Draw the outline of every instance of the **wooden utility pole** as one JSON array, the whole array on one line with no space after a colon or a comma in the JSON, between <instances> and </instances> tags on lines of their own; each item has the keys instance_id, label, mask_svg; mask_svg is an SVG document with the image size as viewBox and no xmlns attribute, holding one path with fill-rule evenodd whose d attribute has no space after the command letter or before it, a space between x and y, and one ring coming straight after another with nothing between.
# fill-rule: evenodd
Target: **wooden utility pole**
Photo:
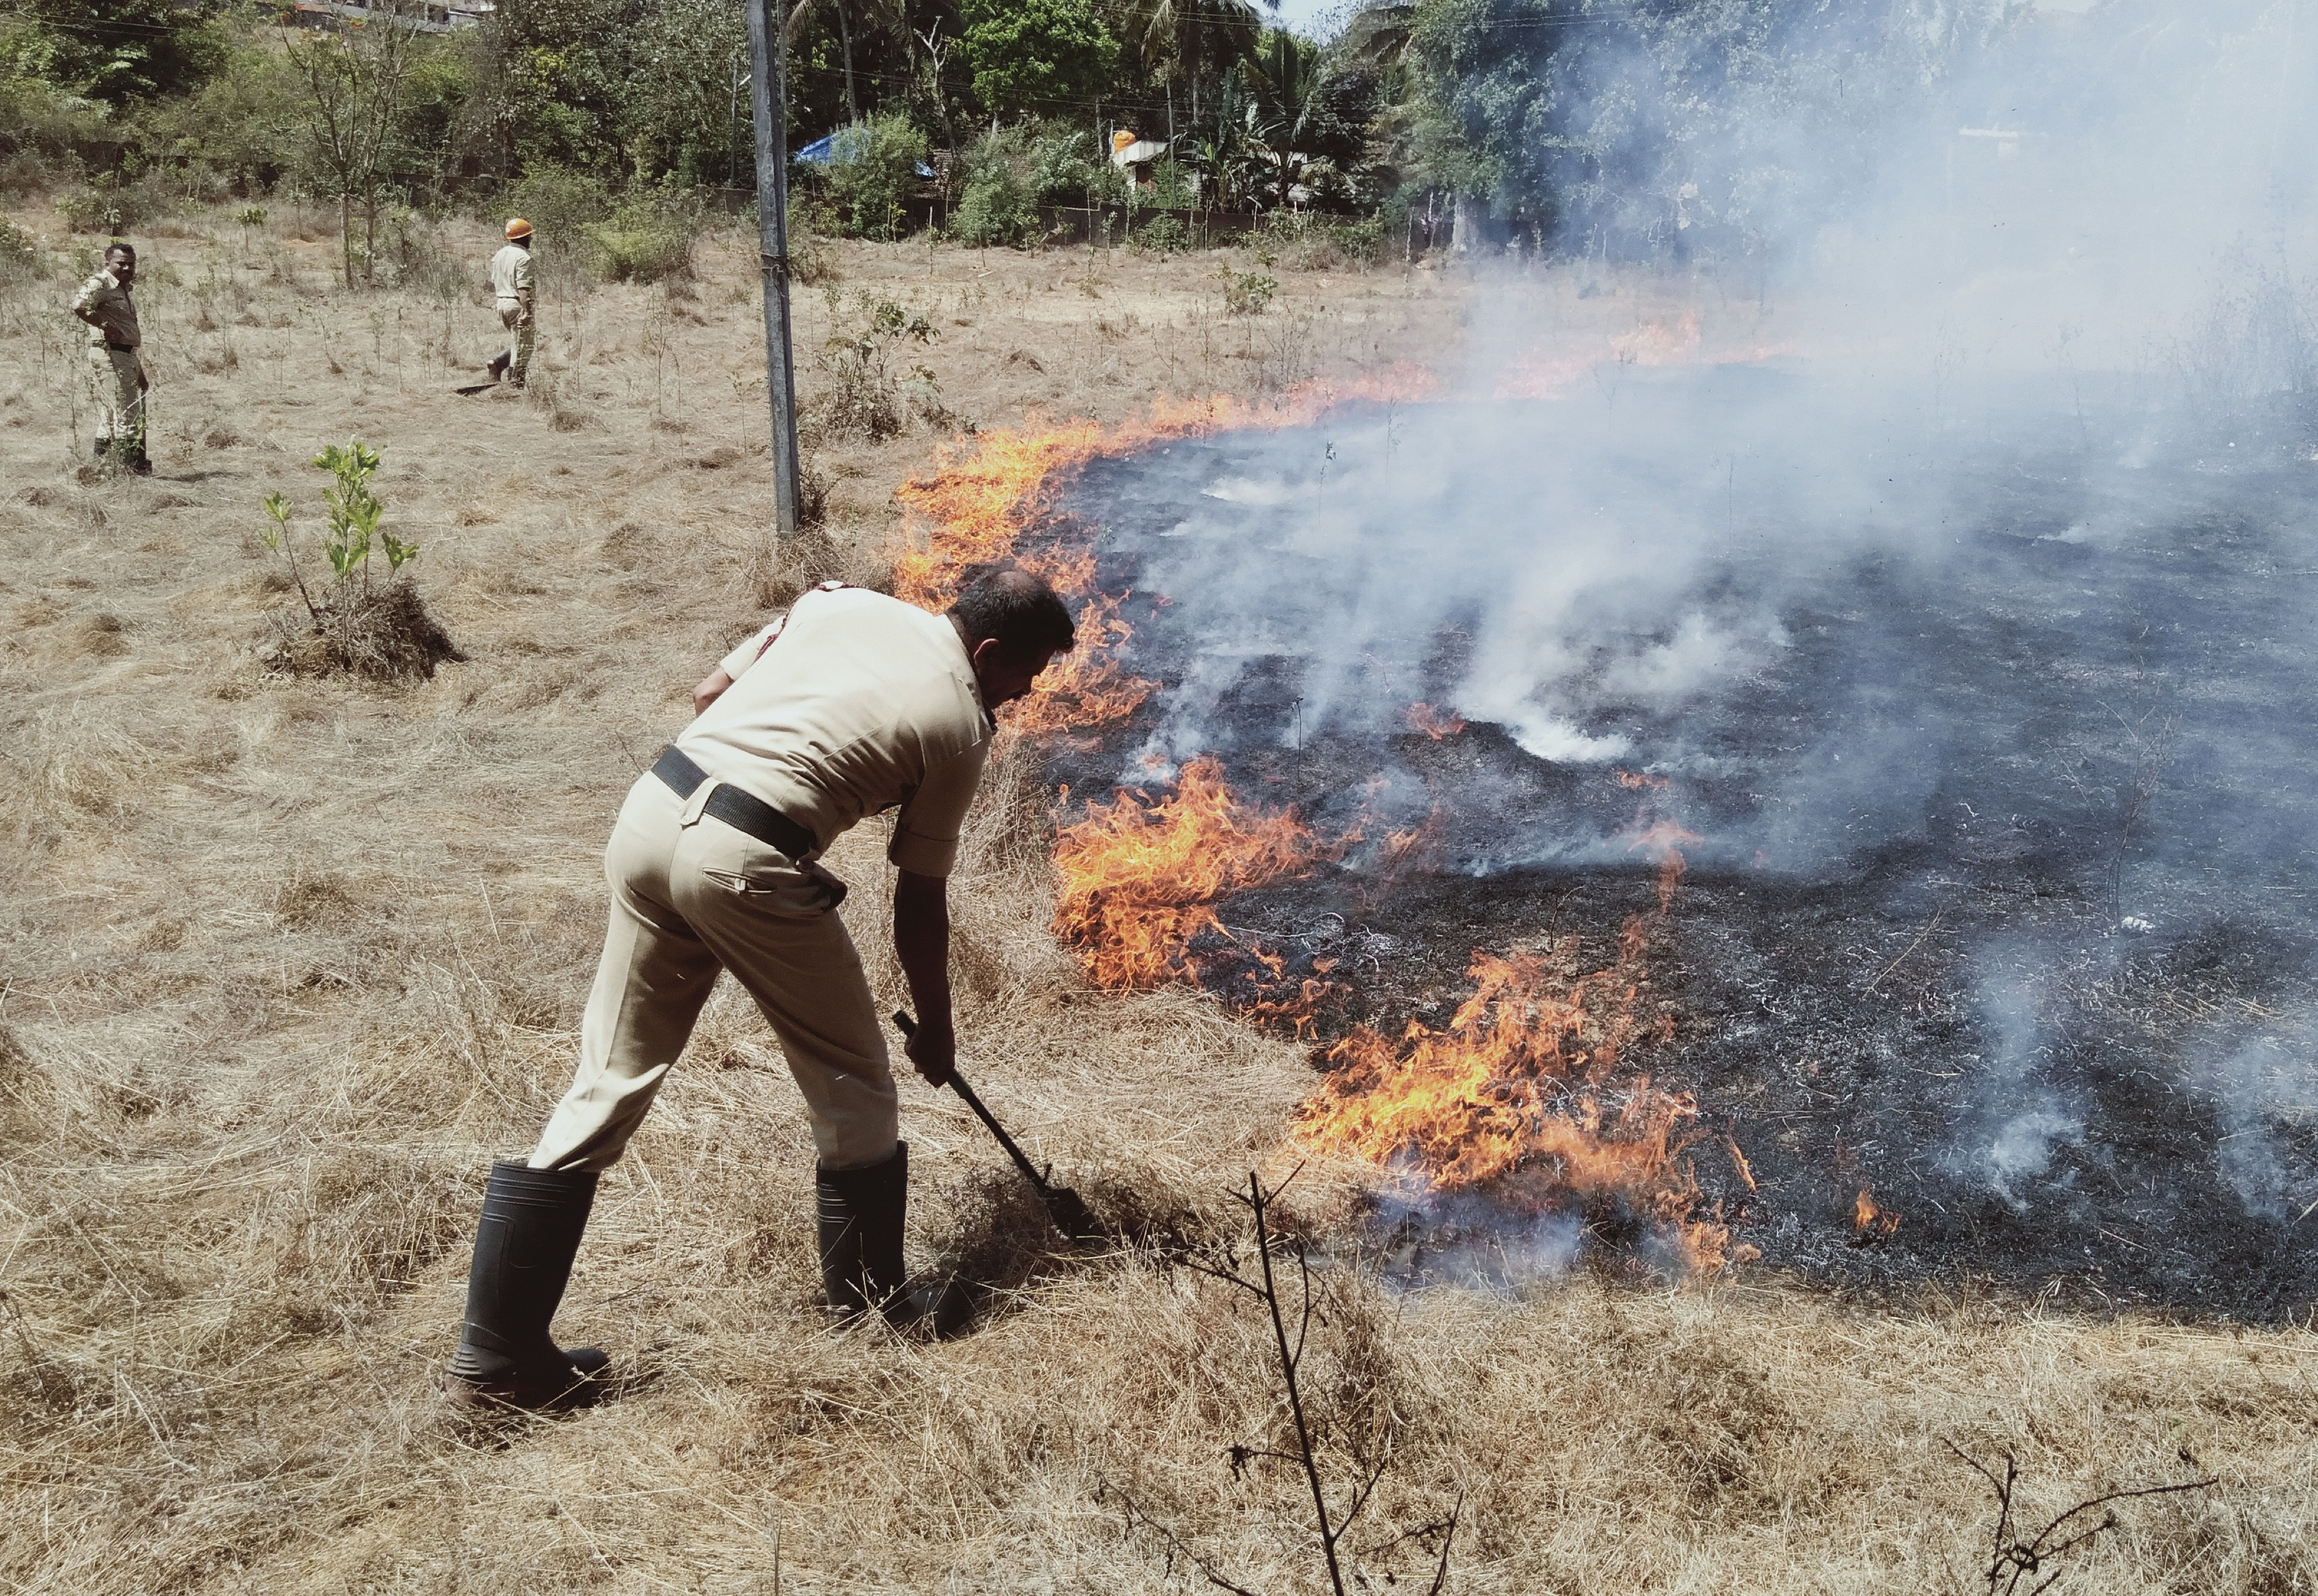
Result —
<instances>
[{"instance_id":1,"label":"wooden utility pole","mask_svg":"<svg viewBox=\"0 0 2318 1596\"><path fill-rule=\"evenodd\" d=\"M748 0L747 13L752 63L751 85L768 394L771 415L771 452L775 480L777 539L794 537L799 532L800 487L786 226L786 187L785 38L774 0Z\"/></svg>"}]
</instances>

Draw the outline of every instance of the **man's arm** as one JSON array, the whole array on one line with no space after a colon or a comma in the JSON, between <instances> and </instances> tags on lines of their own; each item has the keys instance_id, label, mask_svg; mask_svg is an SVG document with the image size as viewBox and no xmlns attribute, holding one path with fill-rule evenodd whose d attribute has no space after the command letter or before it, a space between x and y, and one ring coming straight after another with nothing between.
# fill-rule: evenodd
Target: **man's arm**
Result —
<instances>
[{"instance_id":1,"label":"man's arm","mask_svg":"<svg viewBox=\"0 0 2318 1596\"><path fill-rule=\"evenodd\" d=\"M936 1087L946 1083L955 1064L956 1047L948 964L949 934L946 879L899 870L893 903L894 943L915 1006L918 1027L904 1051L925 1080Z\"/></svg>"},{"instance_id":2,"label":"man's arm","mask_svg":"<svg viewBox=\"0 0 2318 1596\"><path fill-rule=\"evenodd\" d=\"M732 686L734 678L721 666L695 686L692 693L696 715L705 713L723 693Z\"/></svg>"}]
</instances>

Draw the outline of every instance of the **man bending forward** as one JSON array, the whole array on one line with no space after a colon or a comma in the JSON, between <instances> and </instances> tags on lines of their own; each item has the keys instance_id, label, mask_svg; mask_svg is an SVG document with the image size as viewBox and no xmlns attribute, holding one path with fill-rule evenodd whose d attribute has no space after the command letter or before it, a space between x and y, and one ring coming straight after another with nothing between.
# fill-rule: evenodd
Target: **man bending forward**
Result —
<instances>
[{"instance_id":1,"label":"man bending forward","mask_svg":"<svg viewBox=\"0 0 2318 1596\"><path fill-rule=\"evenodd\" d=\"M606 851L611 925L584 1018L577 1076L526 1162L493 1165L474 1251L463 1337L444 1383L454 1400L535 1406L582 1398L606 1359L595 1349L560 1349L549 1334L601 1172L618 1159L685 1044L721 969L729 970L755 1000L778 1038L805 1101L815 1146L819 1239L824 1289L831 1306L947 1333L963 1323L966 1305L953 1287L906 1288L901 1251L908 1174L886 1046L858 955L835 910L846 888L815 862L830 844L865 815L899 806L889 857L897 869L893 935L921 1024L907 1053L925 1079L940 1085L954 1064L946 882L993 731L992 710L1026 693L1041 669L1074 642L1071 615L1046 583L1011 569L983 577L941 617L867 590L824 587L735 650L694 692L700 714L630 791Z\"/></svg>"}]
</instances>

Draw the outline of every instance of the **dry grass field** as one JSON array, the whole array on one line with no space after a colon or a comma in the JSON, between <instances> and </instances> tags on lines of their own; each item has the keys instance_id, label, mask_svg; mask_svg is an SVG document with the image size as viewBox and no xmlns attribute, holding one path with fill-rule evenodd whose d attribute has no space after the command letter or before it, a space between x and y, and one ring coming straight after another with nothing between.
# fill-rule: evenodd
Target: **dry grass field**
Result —
<instances>
[{"instance_id":1,"label":"dry grass field","mask_svg":"<svg viewBox=\"0 0 2318 1596\"><path fill-rule=\"evenodd\" d=\"M455 1335L472 1224L490 1158L524 1150L565 1082L604 913L599 853L623 791L686 717L688 686L803 578L831 569L874 580L905 530L892 495L961 426L1131 414L1157 394L1265 393L1406 358L1458 372L1496 294L1578 348L1667 310L1659 291L1284 264L1266 315L1225 315L1217 260L829 245L838 316L865 289L930 317L941 415L883 443L823 440L831 540L810 570L768 559L761 365L750 239L711 238L691 283L597 288L543 305L542 378L528 395L453 396L494 347L495 321L472 294L336 291L331 240L286 217L258 229L197 219L146 238L140 299L157 391L149 480L90 472L79 329L63 309L93 240L58 238L39 275L0 288L0 739L7 801L0 871L0 1586L21 1592L1128 1592L1325 1589L1301 1475L1234 1447L1283 1448L1287 1420L1257 1305L1154 1251L1056 1258L990 1143L952 1098L906 1081L903 1114L921 1168L912 1242L1003 1287L978 1334L939 1347L823 1323L809 1247L811 1156L796 1095L762 1026L726 984L630 1156L606 1180L559 1328L607 1347L625 1377L617 1401L569 1418L459 1421L429 1386ZM1385 1292L1337 1247L1304 1375L1332 1481L1388 1446L1390 1469L1343 1546L1355 1589L1427 1589L1451 1511L1451 1592L1990 1592L1990 1495L1943 1444L2018 1457L2028 1529L2088 1494L2211 1473L2212 1490L2125 1502L2056 1590L2273 1595L2318 1592L2318 1333L2066 1316L1959 1287L1901 1302L1839 1301L1759 1272L1668 1287L1586 1272L1508 1295ZM1231 1187L1277 1160L1284 1116L1312 1080L1303 1057L1189 995L1091 992L1051 938L1042 795L1018 752L986 793L958 884L963 1053L992 1103L1096 1204L1199 1238L1236 1234ZM319 447L356 434L381 450L389 523L422 544L418 586L467 659L408 688L267 674L256 654L285 588L256 533L269 490L319 516ZM881 840L857 833L831 863L858 887L846 908L884 988ZM1343 1181L1310 1173L1290 1189L1290 1222L1317 1234L1338 1225ZM799 292L801 346L819 347L832 311L818 287ZM490 236L467 227L445 245L479 278Z\"/></svg>"}]
</instances>

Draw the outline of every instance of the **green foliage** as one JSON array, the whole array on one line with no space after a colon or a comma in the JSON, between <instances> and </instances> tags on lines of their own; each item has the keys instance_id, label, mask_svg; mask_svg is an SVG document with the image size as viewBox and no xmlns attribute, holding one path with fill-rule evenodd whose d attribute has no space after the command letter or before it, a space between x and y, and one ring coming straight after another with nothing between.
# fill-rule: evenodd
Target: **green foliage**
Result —
<instances>
[{"instance_id":1,"label":"green foliage","mask_svg":"<svg viewBox=\"0 0 2318 1596\"><path fill-rule=\"evenodd\" d=\"M332 473L332 485L326 494L327 529L320 541L338 587L357 584L367 594L370 557L374 544L386 557L391 576L419 556L417 542L404 541L381 525L384 508L370 483L381 462L381 454L356 438L343 445L328 445L311 463ZM271 491L262 502L270 524L257 533L266 548L282 556L307 608L319 626L334 605L331 599L317 602L307 587L297 562L290 526L294 507L283 494Z\"/></svg>"},{"instance_id":2,"label":"green foliage","mask_svg":"<svg viewBox=\"0 0 2318 1596\"><path fill-rule=\"evenodd\" d=\"M846 303L833 286L825 291L826 302L835 326L815 363L824 377L824 390L806 407L806 431L815 439L844 435L879 441L900 433L912 409L928 416L948 416L940 402L939 386L930 369L919 363L897 370L895 363L910 345L925 345L938 334L931 321L894 301L858 291L851 297L852 321L845 322Z\"/></svg>"},{"instance_id":3,"label":"green foliage","mask_svg":"<svg viewBox=\"0 0 2318 1596\"><path fill-rule=\"evenodd\" d=\"M146 184L122 184L115 173L99 173L87 186L69 189L55 197L53 203L59 218L72 232L113 236L140 226L158 211L155 194Z\"/></svg>"},{"instance_id":4,"label":"green foliage","mask_svg":"<svg viewBox=\"0 0 2318 1596\"><path fill-rule=\"evenodd\" d=\"M1279 286L1277 279L1265 273L1235 272L1226 265L1217 269L1223 286L1225 306L1227 315L1252 316L1262 314L1277 292Z\"/></svg>"},{"instance_id":5,"label":"green foliage","mask_svg":"<svg viewBox=\"0 0 2318 1596\"><path fill-rule=\"evenodd\" d=\"M1186 165L1172 158L1164 158L1154 163L1151 168L1153 187L1140 202L1160 210L1190 210L1197 207L1198 196L1192 180L1192 172Z\"/></svg>"},{"instance_id":6,"label":"green foliage","mask_svg":"<svg viewBox=\"0 0 2318 1596\"><path fill-rule=\"evenodd\" d=\"M928 149L924 136L904 114L886 113L871 117L839 137L836 159L824 180L827 202L841 231L851 237L888 239L901 236L905 202L919 184L918 169Z\"/></svg>"},{"instance_id":7,"label":"green foliage","mask_svg":"<svg viewBox=\"0 0 2318 1596\"><path fill-rule=\"evenodd\" d=\"M1108 160L1100 157L1092 134L1074 129L1058 132L1041 131L1029 144L1029 181L1039 204L1079 206L1119 202L1128 195L1122 177Z\"/></svg>"},{"instance_id":8,"label":"green foliage","mask_svg":"<svg viewBox=\"0 0 2318 1596\"><path fill-rule=\"evenodd\" d=\"M323 544L335 575L341 583L351 579L359 569L364 576L373 540L381 542L394 571L417 554L416 546L379 533L383 507L369 485L381 462L380 454L355 438L345 445L328 445L312 463L332 473L333 484L326 497L329 519Z\"/></svg>"},{"instance_id":9,"label":"green foliage","mask_svg":"<svg viewBox=\"0 0 2318 1596\"><path fill-rule=\"evenodd\" d=\"M1047 110L1076 111L1079 102L1092 103L1109 87L1120 61L1119 45L1092 0L965 0L962 49L976 97L992 112L1004 117Z\"/></svg>"},{"instance_id":10,"label":"green foliage","mask_svg":"<svg viewBox=\"0 0 2318 1596\"><path fill-rule=\"evenodd\" d=\"M752 181L753 132L746 80L750 58L744 7L735 0L657 0L636 9L626 39L628 67L621 97L620 127L631 172L648 179L744 185Z\"/></svg>"},{"instance_id":11,"label":"green foliage","mask_svg":"<svg viewBox=\"0 0 2318 1596\"><path fill-rule=\"evenodd\" d=\"M76 150L104 137L110 130L103 107L73 95L36 76L16 75L0 64L0 192L34 193L49 187L77 169ZM9 23L0 19L0 39L4 39Z\"/></svg>"},{"instance_id":12,"label":"green foliage","mask_svg":"<svg viewBox=\"0 0 2318 1596\"><path fill-rule=\"evenodd\" d=\"M32 78L73 97L95 103L112 111L196 88L222 66L228 51L227 32L219 21L222 7L212 0L18 0L0 20L0 78Z\"/></svg>"},{"instance_id":13,"label":"green foliage","mask_svg":"<svg viewBox=\"0 0 2318 1596\"><path fill-rule=\"evenodd\" d=\"M690 277L697 236L707 221L705 204L697 194L672 184L633 189L618 197L603 181L571 170L536 169L507 193L503 214L525 216L535 226L535 272L544 290L567 291L587 281L651 282Z\"/></svg>"},{"instance_id":14,"label":"green foliage","mask_svg":"<svg viewBox=\"0 0 2318 1596\"><path fill-rule=\"evenodd\" d=\"M1027 247L1036 241L1041 229L1035 197L1012 162L1002 158L978 163L966 179L951 223L953 236L960 242L973 247L1004 246Z\"/></svg>"},{"instance_id":15,"label":"green foliage","mask_svg":"<svg viewBox=\"0 0 2318 1596\"><path fill-rule=\"evenodd\" d=\"M1874 180L1873 122L1898 120L2035 10L2000 0L1955 0L1929 30L1902 0L1831 5L1760 0L1610 10L1581 0L1415 0L1415 4L1375 6L1348 31L1364 53L1405 77L1403 102L1384 120L1403 129L1394 161L1422 180L1487 197L1491 211L1609 255L1647 259L1713 249L1742 252L1829 211Z\"/></svg>"},{"instance_id":16,"label":"green foliage","mask_svg":"<svg viewBox=\"0 0 2318 1596\"><path fill-rule=\"evenodd\" d=\"M1275 211L1266 215L1255 238L1268 260L1280 257L1298 269L1317 270L1374 265L1383 253L1386 224L1382 215L1372 215L1351 221L1319 212Z\"/></svg>"},{"instance_id":17,"label":"green foliage","mask_svg":"<svg viewBox=\"0 0 2318 1596\"><path fill-rule=\"evenodd\" d=\"M530 220L535 230L533 247L534 273L538 290L548 294L569 291L597 277L598 268L589 229L612 211L613 202L609 189L602 181L578 172L552 166L535 166L506 195L498 215L520 215Z\"/></svg>"},{"instance_id":18,"label":"green foliage","mask_svg":"<svg viewBox=\"0 0 2318 1596\"><path fill-rule=\"evenodd\" d=\"M1140 224L1130 238L1129 247L1143 253L1163 256L1182 252L1190 247L1190 236L1183 222L1178 216L1163 212Z\"/></svg>"},{"instance_id":19,"label":"green foliage","mask_svg":"<svg viewBox=\"0 0 2318 1596\"><path fill-rule=\"evenodd\" d=\"M254 195L266 192L298 168L301 153L296 103L300 88L287 59L280 50L254 47L231 49L219 71L191 94L141 107L135 122L143 157L156 169L166 173L177 192L189 196L220 198L227 194Z\"/></svg>"},{"instance_id":20,"label":"green foliage","mask_svg":"<svg viewBox=\"0 0 2318 1596\"><path fill-rule=\"evenodd\" d=\"M1229 209L1287 209L1319 205L1353 206L1369 202L1365 144L1376 99L1374 80L1364 73L1338 69L1324 58L1316 44L1282 30L1265 30L1256 53L1235 63L1224 79L1216 121L1196 142L1196 158L1214 202Z\"/></svg>"},{"instance_id":21,"label":"green foliage","mask_svg":"<svg viewBox=\"0 0 2318 1596\"><path fill-rule=\"evenodd\" d=\"M962 194L952 221L953 235L966 244L1030 246L1040 237L1039 207L1111 203L1128 198L1123 181L1107 162L1093 160L1094 140L1088 131L1031 121L999 128L977 139L961 161Z\"/></svg>"},{"instance_id":22,"label":"green foliage","mask_svg":"<svg viewBox=\"0 0 2318 1596\"><path fill-rule=\"evenodd\" d=\"M31 235L4 217L0 217L0 282L22 281L37 274L39 264L39 250L37 242Z\"/></svg>"},{"instance_id":23,"label":"green foliage","mask_svg":"<svg viewBox=\"0 0 2318 1596\"><path fill-rule=\"evenodd\" d=\"M598 252L599 272L609 281L647 282L691 277L696 238L705 222L705 208L696 193L669 186L632 193L615 208L606 221L588 230Z\"/></svg>"}]
</instances>

